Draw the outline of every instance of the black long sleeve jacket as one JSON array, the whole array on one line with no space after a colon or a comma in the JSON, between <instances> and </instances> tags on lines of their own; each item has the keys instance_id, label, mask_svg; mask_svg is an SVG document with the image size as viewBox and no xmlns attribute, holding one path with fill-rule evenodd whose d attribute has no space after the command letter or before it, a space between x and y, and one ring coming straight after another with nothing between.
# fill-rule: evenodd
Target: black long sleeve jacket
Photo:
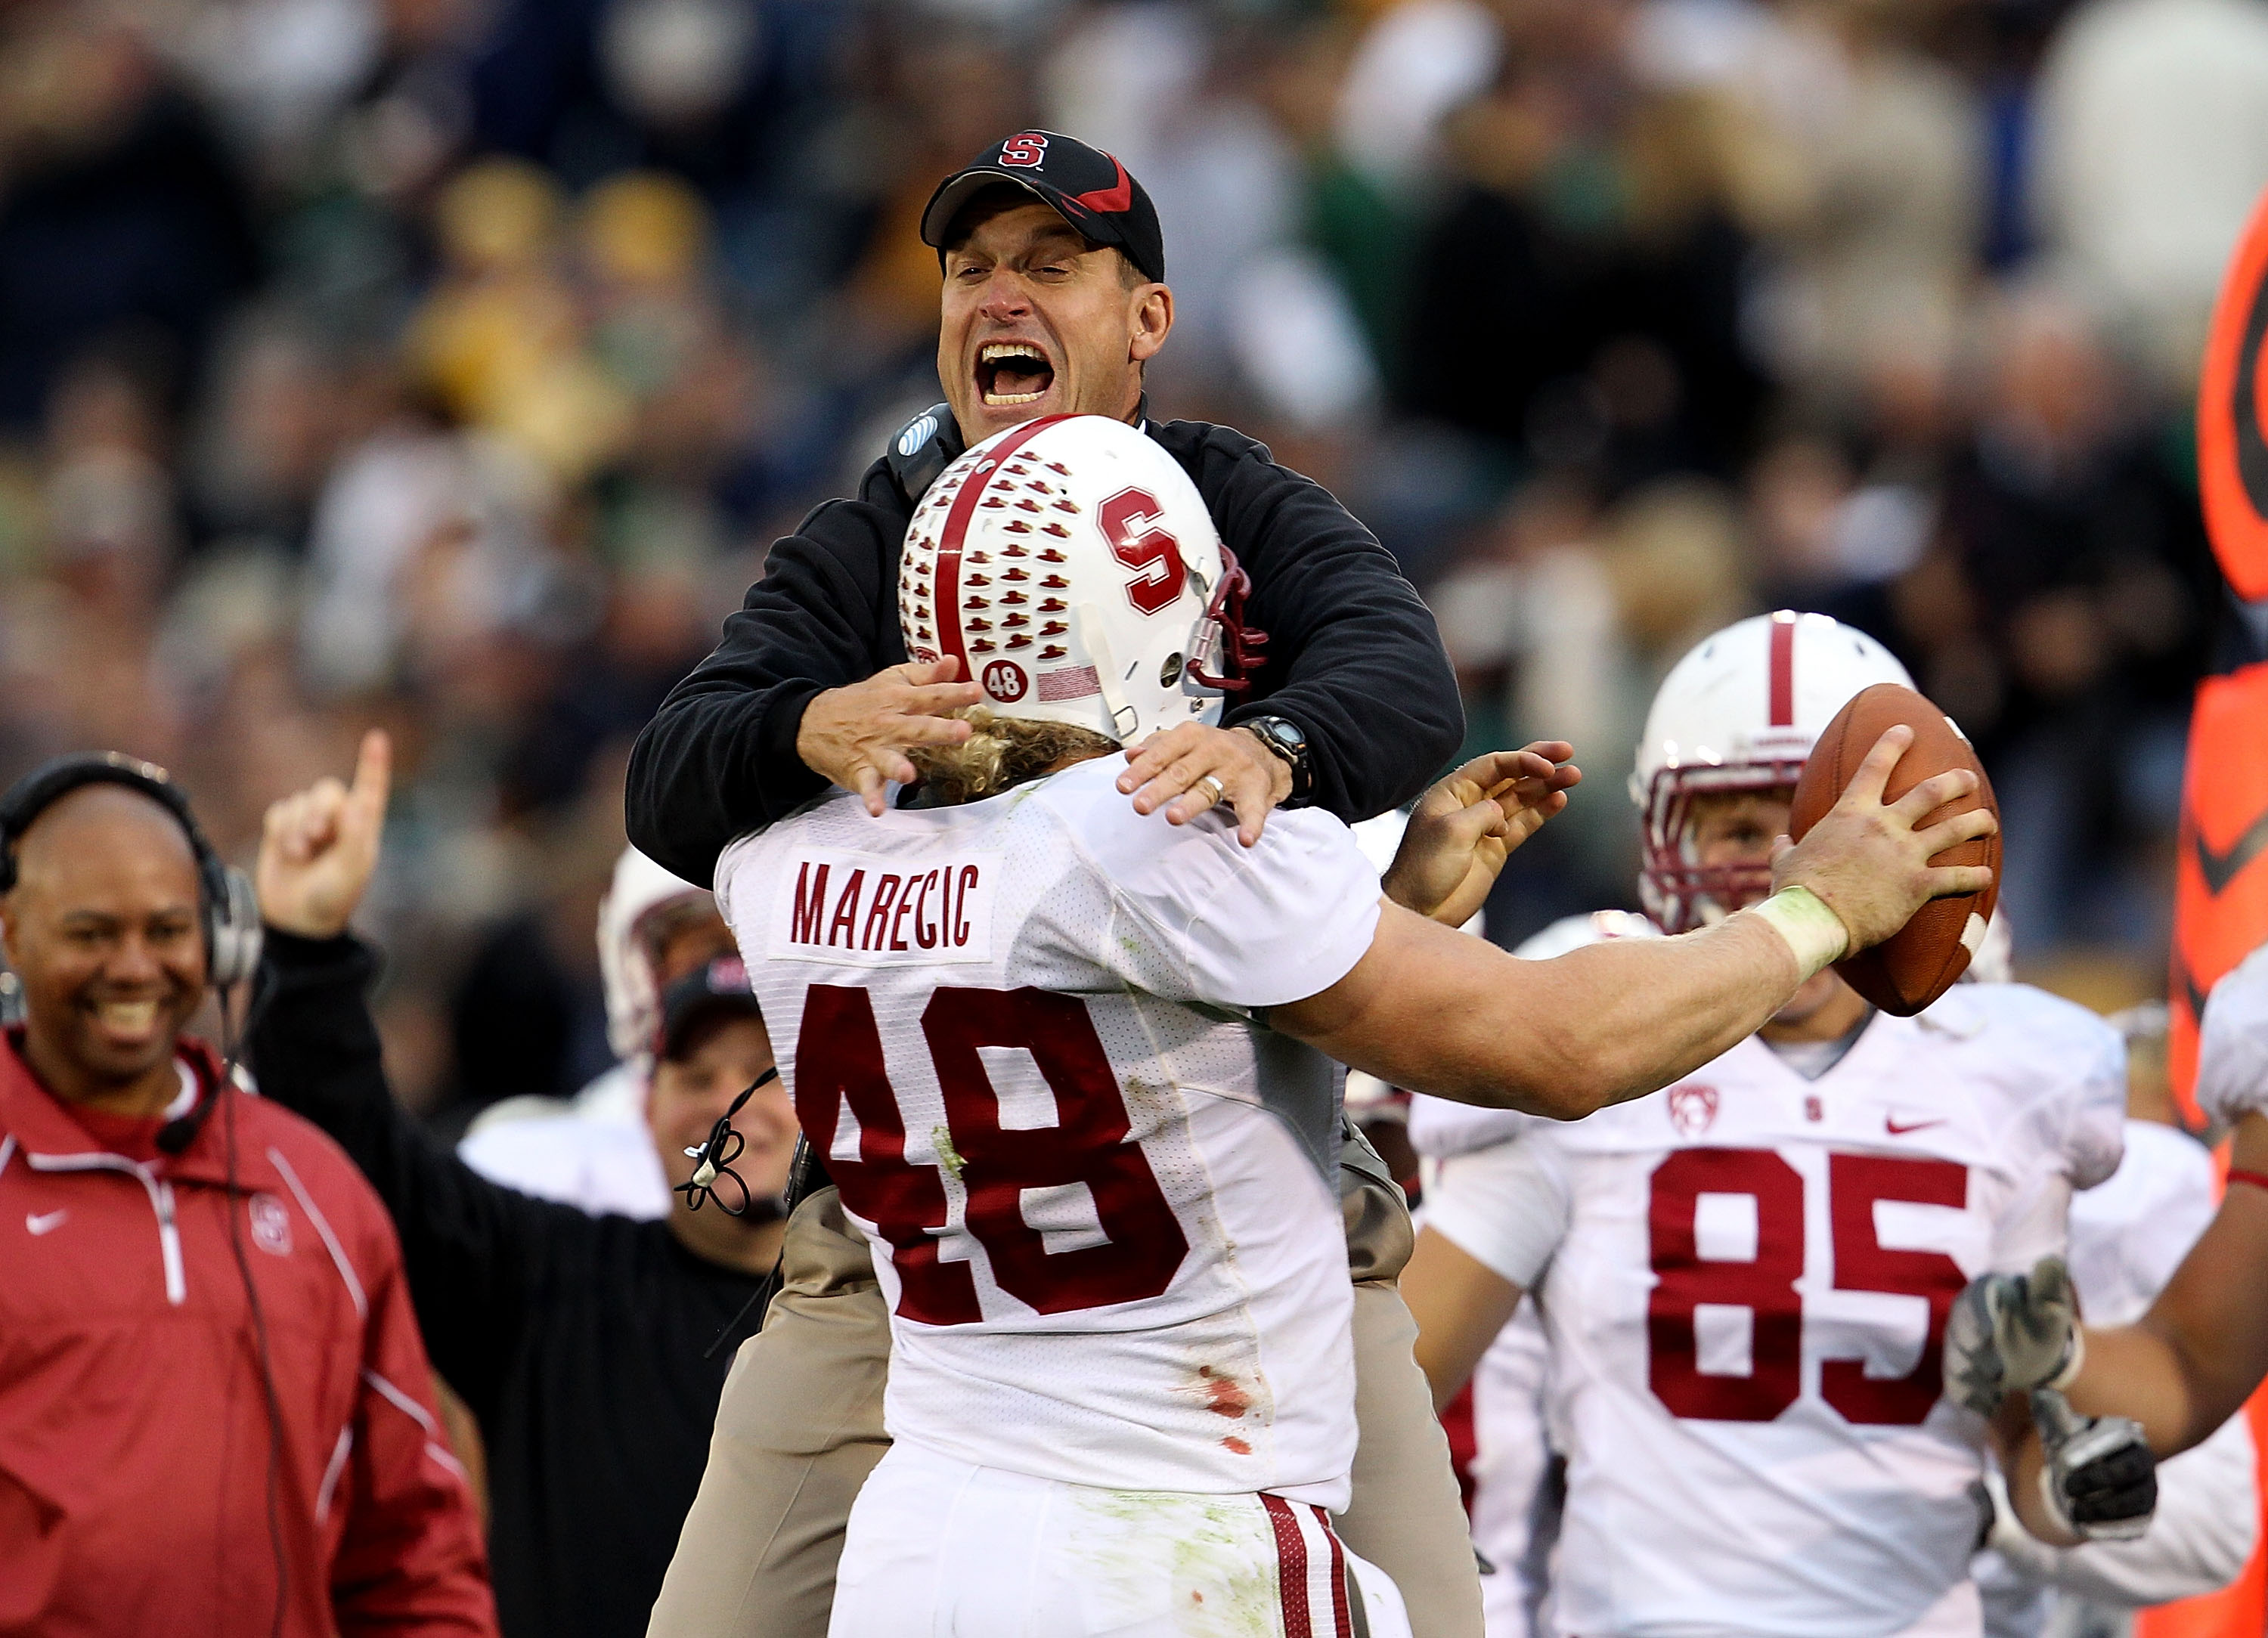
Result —
<instances>
[{"instance_id":1,"label":"black long sleeve jacket","mask_svg":"<svg viewBox=\"0 0 2268 1638\"><path fill-rule=\"evenodd\" d=\"M401 1240L410 1295L433 1364L471 1407L482 1432L490 1483L491 1561L500 1625L506 1638L631 1638L643 1634L703 1473L719 1394L739 1342L754 1331L755 1278L695 1257L662 1223L600 1216L531 1198L481 1177L410 1120L390 1095L364 992L378 966L372 951L350 936L317 942L269 930L268 980L276 988L254 1017L247 1050L261 1093L313 1121L344 1149L388 1207Z\"/></svg>"},{"instance_id":2,"label":"black long sleeve jacket","mask_svg":"<svg viewBox=\"0 0 2268 1638\"><path fill-rule=\"evenodd\" d=\"M903 533L923 491L962 448L950 415L942 404L917 419L864 477L858 499L825 502L776 546L717 650L673 691L637 742L629 769L628 826L630 841L666 868L696 883L711 881L718 855L733 839L793 811L825 785L795 752L805 706L821 690L854 683L908 658L896 619L896 583ZM1253 578L1247 621L1270 635L1266 665L1223 716L1226 725L1267 713L1293 721L1309 738L1315 804L1352 822L1412 799L1458 750L1464 724L1455 681L1431 613L1373 534L1318 484L1275 463L1265 446L1227 428L1198 422L1144 422L1142 426L1190 475L1224 541Z\"/></svg>"}]
</instances>

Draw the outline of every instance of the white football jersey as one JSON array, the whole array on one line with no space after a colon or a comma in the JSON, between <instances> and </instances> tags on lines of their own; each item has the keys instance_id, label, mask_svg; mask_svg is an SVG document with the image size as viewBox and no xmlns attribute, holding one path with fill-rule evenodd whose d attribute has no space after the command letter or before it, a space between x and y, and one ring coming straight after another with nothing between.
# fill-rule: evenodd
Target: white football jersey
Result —
<instances>
[{"instance_id":1,"label":"white football jersey","mask_svg":"<svg viewBox=\"0 0 2268 1638\"><path fill-rule=\"evenodd\" d=\"M1110 757L965 806L870 815L841 792L725 851L716 891L747 959L800 1122L873 1247L894 1326L885 1418L891 1435L976 1465L1105 1488L1225 1493L1265 1491L1343 1509L1354 1444L1351 1292L1337 1191L1340 1069L1318 1053L1250 1022L1250 1010L1306 998L1340 980L1368 949L1378 919L1378 878L1338 819L1312 810L1274 814L1258 847L1240 846L1232 818L1210 813L1183 827L1135 814Z\"/></svg>"},{"instance_id":2,"label":"white football jersey","mask_svg":"<svg viewBox=\"0 0 2268 1638\"><path fill-rule=\"evenodd\" d=\"M2021 985L1962 985L1911 1020L1877 1015L1838 1062L1811 1081L1753 1037L1673 1087L1568 1125L1533 1128L1513 1141L1445 1160L1426 1205L1429 1224L1539 1299L1550 1347L1550 1428L1569 1465L1554 1609L1560 1631L1587 1638L1699 1638L1699 1634L1975 1637L1981 1616L1968 1570L1981 1518L1969 1491L1982 1472L1983 1421L1940 1398L1944 1316L1970 1278L2063 1249L2071 1194L2108 1177L2120 1159L2125 1054L2117 1032L2085 1010Z\"/></svg>"}]
</instances>

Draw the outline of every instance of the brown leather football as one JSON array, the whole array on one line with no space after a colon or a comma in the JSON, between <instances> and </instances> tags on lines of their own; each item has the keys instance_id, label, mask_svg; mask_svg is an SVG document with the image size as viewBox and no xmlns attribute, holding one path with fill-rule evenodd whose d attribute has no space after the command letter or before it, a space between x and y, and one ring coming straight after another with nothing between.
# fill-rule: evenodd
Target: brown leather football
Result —
<instances>
[{"instance_id":1,"label":"brown leather football","mask_svg":"<svg viewBox=\"0 0 2268 1638\"><path fill-rule=\"evenodd\" d=\"M1911 689L1888 683L1867 687L1846 705L1818 738L1795 790L1789 833L1798 841L1836 802L1880 737L1896 724L1908 724L1916 735L1887 782L1885 800L1895 801L1924 780L1957 767L1977 772L1980 786L1970 797L1937 808L1924 822L1926 826L1981 805L1999 812L1988 779L1966 737L1939 708ZM1877 1008L1897 1016L1913 1016L1937 1000L1964 972L1985 930L1998 897L2002 841L1998 832L1936 855L1933 865L1986 864L1994 871L1994 882L1981 893L1940 899L1926 904L1891 939L1834 965L1837 973Z\"/></svg>"}]
</instances>

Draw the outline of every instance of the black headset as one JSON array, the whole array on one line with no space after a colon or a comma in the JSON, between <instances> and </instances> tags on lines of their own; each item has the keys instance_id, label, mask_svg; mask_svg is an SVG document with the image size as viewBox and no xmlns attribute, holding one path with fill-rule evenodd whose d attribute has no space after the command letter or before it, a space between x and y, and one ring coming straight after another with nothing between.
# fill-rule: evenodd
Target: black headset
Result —
<instances>
[{"instance_id":1,"label":"black headset","mask_svg":"<svg viewBox=\"0 0 2268 1638\"><path fill-rule=\"evenodd\" d=\"M199 879L202 928L206 944L208 981L224 992L257 973L262 944L261 926L253 886L243 872L226 865L202 832L186 797L161 767L117 753L70 755L51 760L23 777L0 798L0 894L13 888L18 876L17 848L23 835L47 809L77 789L98 783L116 784L144 795L166 810L181 827L191 847ZM178 1156L192 1143L218 1098L217 1091L161 1128L157 1142L162 1151Z\"/></svg>"}]
</instances>

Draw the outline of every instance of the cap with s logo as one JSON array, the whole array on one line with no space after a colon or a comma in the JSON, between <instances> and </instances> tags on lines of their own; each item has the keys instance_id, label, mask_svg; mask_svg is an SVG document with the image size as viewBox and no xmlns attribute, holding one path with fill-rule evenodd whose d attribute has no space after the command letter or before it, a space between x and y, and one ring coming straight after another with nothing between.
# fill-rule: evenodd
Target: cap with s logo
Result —
<instances>
[{"instance_id":1,"label":"cap with s logo","mask_svg":"<svg viewBox=\"0 0 2268 1638\"><path fill-rule=\"evenodd\" d=\"M1162 282L1166 275L1162 231L1150 196L1114 156L1071 136L1042 130L1027 130L1011 136L941 183L924 209L920 227L924 242L942 251L961 209L983 188L1004 183L1021 187L1057 211L1091 242L1119 248L1148 279Z\"/></svg>"}]
</instances>

